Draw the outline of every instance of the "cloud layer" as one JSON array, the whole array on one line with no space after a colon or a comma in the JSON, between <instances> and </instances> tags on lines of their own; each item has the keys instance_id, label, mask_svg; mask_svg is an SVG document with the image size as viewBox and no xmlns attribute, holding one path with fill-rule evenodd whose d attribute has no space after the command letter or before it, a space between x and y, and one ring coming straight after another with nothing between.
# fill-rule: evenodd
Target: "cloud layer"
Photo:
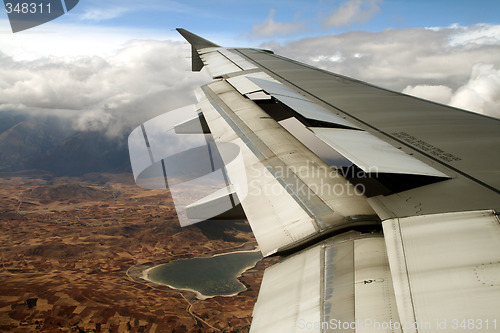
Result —
<instances>
[{"instance_id":1,"label":"cloud layer","mask_svg":"<svg viewBox=\"0 0 500 333\"><path fill-rule=\"evenodd\" d=\"M491 116L500 117L500 88L498 84L500 77L500 35L500 26L491 26L485 24L467 27L455 26L446 28L385 30L377 33L359 31L304 39L286 44L266 43L263 47L273 49L275 52L327 70L366 81L393 90L413 94L420 97L486 114Z\"/></svg>"},{"instance_id":2,"label":"cloud layer","mask_svg":"<svg viewBox=\"0 0 500 333\"><path fill-rule=\"evenodd\" d=\"M0 52L0 110L21 111L39 114L56 114L69 119L74 129L83 131L102 130L109 136L117 136L153 117L169 110L196 102L193 93L194 89L210 80L206 73L190 73L189 47L181 42L167 41L136 40L128 43L109 56L75 56L41 57L31 60L16 60ZM366 81L380 86L500 118L500 26L477 25L469 27L454 26L447 28L389 30L376 33L368 32L355 32L304 39L286 44L268 43L262 47L273 49L276 53L335 72Z\"/></svg>"},{"instance_id":3,"label":"cloud layer","mask_svg":"<svg viewBox=\"0 0 500 333\"><path fill-rule=\"evenodd\" d=\"M71 118L75 130L105 130L107 134L113 136L154 116L175 108L195 102L193 92L196 87L208 81L207 74L194 75L190 74L189 61L186 57L190 53L183 43L175 42L143 41L136 40L129 43L110 57L87 56L83 57L45 57L30 61L16 61L6 55L0 55L0 110L16 110L34 113L56 114Z\"/></svg>"}]
</instances>

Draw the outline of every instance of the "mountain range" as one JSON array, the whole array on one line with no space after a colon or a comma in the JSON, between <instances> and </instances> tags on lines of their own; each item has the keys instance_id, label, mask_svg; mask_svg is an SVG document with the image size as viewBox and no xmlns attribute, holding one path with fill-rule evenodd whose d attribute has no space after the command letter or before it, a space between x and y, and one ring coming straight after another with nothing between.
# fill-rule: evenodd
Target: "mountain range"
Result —
<instances>
[{"instance_id":1,"label":"mountain range","mask_svg":"<svg viewBox=\"0 0 500 333\"><path fill-rule=\"evenodd\" d=\"M87 173L102 172L116 173L131 172L127 144L127 134L115 137L110 137L103 131L77 131L72 128L70 121L60 117L50 116L35 116L22 113L3 111L0 114L0 172L14 172L33 169L46 171L56 176L79 176Z\"/></svg>"}]
</instances>

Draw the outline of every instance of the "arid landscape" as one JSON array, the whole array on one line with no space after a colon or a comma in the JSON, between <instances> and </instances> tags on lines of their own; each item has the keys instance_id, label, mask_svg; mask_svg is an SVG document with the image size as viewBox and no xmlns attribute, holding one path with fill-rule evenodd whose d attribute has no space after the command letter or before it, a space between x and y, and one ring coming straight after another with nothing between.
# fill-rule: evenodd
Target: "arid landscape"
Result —
<instances>
[{"instance_id":1,"label":"arid landscape","mask_svg":"<svg viewBox=\"0 0 500 333\"><path fill-rule=\"evenodd\" d=\"M250 326L252 309L256 300L264 268L277 259L263 259L239 279L247 286L247 290L233 297L216 297L200 301L190 292L182 292L146 282L139 277L142 268L170 260L224 252L236 249L255 247L255 241L248 224L241 222L206 222L181 229L176 220L173 205L167 191L145 190L136 187L131 174L88 174L78 177L56 177L41 171L23 171L0 174L0 321L0 331L25 332L247 332Z\"/></svg>"}]
</instances>

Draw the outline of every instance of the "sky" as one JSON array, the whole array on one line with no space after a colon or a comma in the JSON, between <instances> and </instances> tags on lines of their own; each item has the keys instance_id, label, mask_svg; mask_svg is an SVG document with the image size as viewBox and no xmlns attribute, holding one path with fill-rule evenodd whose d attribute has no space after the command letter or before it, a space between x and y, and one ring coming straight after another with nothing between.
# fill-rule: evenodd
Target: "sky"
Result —
<instances>
[{"instance_id":1,"label":"sky","mask_svg":"<svg viewBox=\"0 0 500 333\"><path fill-rule=\"evenodd\" d=\"M225 47L261 47L271 49L281 55L338 73L366 81L379 86L500 118L500 0L426 0L414 1L392 0L315 0L240 1L218 0L212 1L110 0L106 1L82 0L73 10L53 21L25 31L12 34L6 13L0 11L0 111L54 114L70 118L75 130L102 130L111 136L119 134L163 112L195 102L193 89L210 81L207 73L190 73L189 47L174 29L180 26Z\"/></svg>"}]
</instances>

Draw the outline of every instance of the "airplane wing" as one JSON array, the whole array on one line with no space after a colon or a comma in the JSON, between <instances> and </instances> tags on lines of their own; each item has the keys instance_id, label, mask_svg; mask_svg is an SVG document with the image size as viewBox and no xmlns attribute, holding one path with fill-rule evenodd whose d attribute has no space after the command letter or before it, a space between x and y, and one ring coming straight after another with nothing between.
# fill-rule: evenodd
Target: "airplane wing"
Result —
<instances>
[{"instance_id":1,"label":"airplane wing","mask_svg":"<svg viewBox=\"0 0 500 333\"><path fill-rule=\"evenodd\" d=\"M199 72L204 66L215 80L197 90L197 105L168 112L145 123L132 132L129 138L130 155L136 183L147 188L169 188L181 226L221 218L247 218L264 256L279 254L283 256L280 262L266 269L254 312L250 332L389 332L495 331L500 325L500 177L500 120L401 94L276 55L271 50L224 48L183 29L177 29L192 46L192 69Z\"/></svg>"}]
</instances>

